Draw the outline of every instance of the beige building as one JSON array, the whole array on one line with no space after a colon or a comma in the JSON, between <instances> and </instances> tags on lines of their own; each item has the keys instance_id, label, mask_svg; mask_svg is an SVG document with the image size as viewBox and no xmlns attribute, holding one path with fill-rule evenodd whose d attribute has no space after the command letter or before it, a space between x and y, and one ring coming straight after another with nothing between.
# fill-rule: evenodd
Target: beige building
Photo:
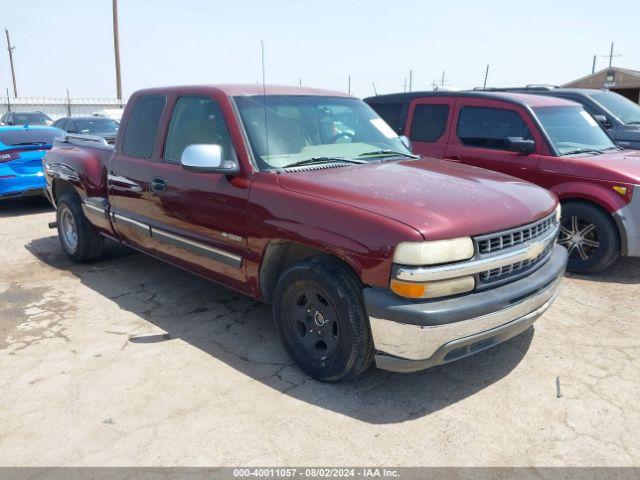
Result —
<instances>
[{"instance_id":1,"label":"beige building","mask_svg":"<svg viewBox=\"0 0 640 480\"><path fill-rule=\"evenodd\" d=\"M562 87L581 88L606 88L622 95L635 102L640 104L640 71L616 67L611 67L599 71L592 74L567 83Z\"/></svg>"}]
</instances>

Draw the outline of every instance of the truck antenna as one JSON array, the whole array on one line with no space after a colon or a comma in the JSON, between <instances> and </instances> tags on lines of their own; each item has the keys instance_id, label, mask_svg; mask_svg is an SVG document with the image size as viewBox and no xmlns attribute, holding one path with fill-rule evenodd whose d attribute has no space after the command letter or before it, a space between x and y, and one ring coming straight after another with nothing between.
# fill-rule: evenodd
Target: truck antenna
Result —
<instances>
[{"instance_id":1,"label":"truck antenna","mask_svg":"<svg viewBox=\"0 0 640 480\"><path fill-rule=\"evenodd\" d=\"M268 153L269 148L268 125L267 103L266 92L266 84L265 55L264 42L265 41L261 40L261 53L262 75L263 98L264 110L265 138L265 155L268 159L269 154Z\"/></svg>"}]
</instances>

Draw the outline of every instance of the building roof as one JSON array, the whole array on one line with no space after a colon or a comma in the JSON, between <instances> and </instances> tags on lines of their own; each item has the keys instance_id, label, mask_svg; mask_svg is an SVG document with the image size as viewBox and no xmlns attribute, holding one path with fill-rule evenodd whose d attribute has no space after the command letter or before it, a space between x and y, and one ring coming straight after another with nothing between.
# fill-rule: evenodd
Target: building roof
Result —
<instances>
[{"instance_id":1,"label":"building roof","mask_svg":"<svg viewBox=\"0 0 640 480\"><path fill-rule=\"evenodd\" d=\"M602 69L592 74L584 76L580 78L564 84L563 87L586 88L613 88L617 89L624 88L640 88L640 71L626 68L614 67ZM613 85L609 81L610 73L613 73Z\"/></svg>"},{"instance_id":2,"label":"building roof","mask_svg":"<svg viewBox=\"0 0 640 480\"><path fill-rule=\"evenodd\" d=\"M457 98L461 97L472 98L481 98L506 101L512 103L530 107L557 106L576 105L576 103L565 99L554 97L521 93L503 92L481 91L448 92L432 91L424 91L422 92L412 92L383 95L366 98L365 101L369 103L407 103L415 98L434 97L450 97Z\"/></svg>"}]
</instances>

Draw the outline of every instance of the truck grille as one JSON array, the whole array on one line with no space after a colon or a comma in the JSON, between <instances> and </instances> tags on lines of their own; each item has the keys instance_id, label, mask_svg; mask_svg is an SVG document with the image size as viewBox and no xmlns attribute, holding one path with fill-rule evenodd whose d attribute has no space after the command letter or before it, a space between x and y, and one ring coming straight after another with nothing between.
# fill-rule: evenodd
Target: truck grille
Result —
<instances>
[{"instance_id":1,"label":"truck grille","mask_svg":"<svg viewBox=\"0 0 640 480\"><path fill-rule=\"evenodd\" d=\"M498 255L508 249L548 235L558 227L554 213L544 219L522 227L492 234L481 236L474 239L480 257L490 257ZM549 257L555 242L550 242L540 254L536 257L501 267L480 272L477 277L479 289L497 286L498 284L513 280L517 277L522 277L544 263Z\"/></svg>"},{"instance_id":2,"label":"truck grille","mask_svg":"<svg viewBox=\"0 0 640 480\"><path fill-rule=\"evenodd\" d=\"M483 255L494 253L515 246L544 235L552 229L555 225L554 214L542 220L516 229L480 237L476 238L478 252Z\"/></svg>"}]
</instances>

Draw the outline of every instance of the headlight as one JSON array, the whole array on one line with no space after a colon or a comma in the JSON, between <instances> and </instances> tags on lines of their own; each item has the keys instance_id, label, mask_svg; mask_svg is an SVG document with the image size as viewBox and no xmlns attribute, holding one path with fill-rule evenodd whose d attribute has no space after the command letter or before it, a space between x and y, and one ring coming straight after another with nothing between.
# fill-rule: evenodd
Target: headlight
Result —
<instances>
[{"instance_id":1,"label":"headlight","mask_svg":"<svg viewBox=\"0 0 640 480\"><path fill-rule=\"evenodd\" d=\"M434 241L416 242L403 242L398 244L394 252L393 260L394 264L420 266L441 264L470 259L474 254L474 245L471 237L463 237L461 238Z\"/></svg>"},{"instance_id":2,"label":"headlight","mask_svg":"<svg viewBox=\"0 0 640 480\"><path fill-rule=\"evenodd\" d=\"M475 280L473 276L469 276L460 278L424 283L408 282L395 279L392 279L390 283L390 289L398 295L406 298L417 299L425 299L449 296L471 291L475 288Z\"/></svg>"}]
</instances>

